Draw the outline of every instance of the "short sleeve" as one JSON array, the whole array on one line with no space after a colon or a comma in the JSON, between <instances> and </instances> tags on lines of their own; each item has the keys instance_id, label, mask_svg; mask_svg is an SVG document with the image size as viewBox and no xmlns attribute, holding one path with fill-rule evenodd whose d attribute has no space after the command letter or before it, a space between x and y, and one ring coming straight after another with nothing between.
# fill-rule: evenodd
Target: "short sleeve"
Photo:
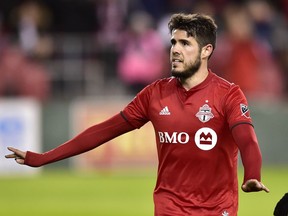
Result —
<instances>
[{"instance_id":1,"label":"short sleeve","mask_svg":"<svg viewBox=\"0 0 288 216\"><path fill-rule=\"evenodd\" d=\"M245 123L252 124L252 120L251 118L247 100L244 94L240 88L236 85L232 85L227 95L226 99L224 103L224 107L228 124L230 128L232 128L236 125L238 124Z\"/></svg>"}]
</instances>

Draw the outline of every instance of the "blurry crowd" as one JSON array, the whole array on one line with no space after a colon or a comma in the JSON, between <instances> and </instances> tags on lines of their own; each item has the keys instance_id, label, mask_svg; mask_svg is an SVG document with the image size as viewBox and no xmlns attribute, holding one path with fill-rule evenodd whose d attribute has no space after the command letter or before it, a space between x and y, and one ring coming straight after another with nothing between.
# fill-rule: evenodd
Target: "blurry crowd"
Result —
<instances>
[{"instance_id":1,"label":"blurry crowd","mask_svg":"<svg viewBox=\"0 0 288 216\"><path fill-rule=\"evenodd\" d=\"M288 96L288 0L251 0L247 1L225 0L1 0L0 5L0 96L5 97L26 96L33 97L42 102L63 96L58 94L60 89L65 90L65 85L69 80L56 76L53 70L60 71L64 68L49 67L49 63L69 60L76 62L78 58L92 60L102 67L95 67L91 66L90 71L95 79L95 87L97 79L102 80L104 91L114 88L116 84L124 87L124 94L134 95L153 80L170 75L169 58L170 39L167 24L169 18L172 13L184 12L193 13L205 13L214 17L218 26L218 37L215 51L210 61L209 67L216 73L233 82L240 85L247 96L252 99L275 100L287 100ZM92 39L82 53L75 54L75 44L70 45L72 51L64 54L59 51L59 35L76 35L80 37L89 35ZM74 99L75 92L67 89L68 98ZM72 66L69 77L74 76L72 71L76 68ZM87 96L85 91L81 91L80 96ZM84 74L83 67L79 67L79 72ZM71 88L84 88L77 84ZM84 78L81 83L85 85Z\"/></svg>"}]
</instances>

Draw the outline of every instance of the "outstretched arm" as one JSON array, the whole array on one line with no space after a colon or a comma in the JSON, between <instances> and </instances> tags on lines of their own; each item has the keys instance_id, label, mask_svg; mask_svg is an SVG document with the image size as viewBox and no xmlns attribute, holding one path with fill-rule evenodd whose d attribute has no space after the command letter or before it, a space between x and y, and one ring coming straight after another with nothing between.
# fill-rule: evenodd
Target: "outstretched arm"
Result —
<instances>
[{"instance_id":1,"label":"outstretched arm","mask_svg":"<svg viewBox=\"0 0 288 216\"><path fill-rule=\"evenodd\" d=\"M120 113L111 118L99 124L92 126L85 130L74 138L55 148L49 151L42 154L37 153L29 151L25 152L8 146L8 150L12 151L14 153L4 156L7 158L14 158L18 164L25 164L33 167L37 167L64 159L70 157L86 152L120 135L135 129L132 125L131 125L124 119Z\"/></svg>"},{"instance_id":2,"label":"outstretched arm","mask_svg":"<svg viewBox=\"0 0 288 216\"><path fill-rule=\"evenodd\" d=\"M245 192L253 192L262 191L269 192L269 190L261 181L261 172L262 158L257 139L253 126L249 124L239 124L232 129L232 134L235 141L240 151L242 161L244 168L244 180L241 188Z\"/></svg>"}]
</instances>

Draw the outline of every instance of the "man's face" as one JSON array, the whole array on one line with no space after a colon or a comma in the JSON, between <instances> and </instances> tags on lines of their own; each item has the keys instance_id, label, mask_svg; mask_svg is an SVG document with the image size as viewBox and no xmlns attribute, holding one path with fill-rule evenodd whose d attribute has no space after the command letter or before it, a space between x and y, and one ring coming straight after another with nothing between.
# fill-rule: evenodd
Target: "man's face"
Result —
<instances>
[{"instance_id":1,"label":"man's face","mask_svg":"<svg viewBox=\"0 0 288 216\"><path fill-rule=\"evenodd\" d=\"M200 49L198 44L194 37L188 37L186 31L182 30L177 30L177 29L172 32L171 41L170 59L171 65L171 70L172 76L179 78L188 78L190 77L197 72L200 67L202 62L201 59Z\"/></svg>"}]
</instances>

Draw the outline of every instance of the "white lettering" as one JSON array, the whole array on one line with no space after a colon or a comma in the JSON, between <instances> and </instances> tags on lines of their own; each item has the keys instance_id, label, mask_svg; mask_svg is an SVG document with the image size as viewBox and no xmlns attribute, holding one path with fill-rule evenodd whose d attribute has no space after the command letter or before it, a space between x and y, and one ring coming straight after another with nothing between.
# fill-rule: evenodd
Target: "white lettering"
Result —
<instances>
[{"instance_id":1,"label":"white lettering","mask_svg":"<svg viewBox=\"0 0 288 216\"><path fill-rule=\"evenodd\" d=\"M164 139L163 132L158 132L159 139L160 143L164 143L165 140Z\"/></svg>"},{"instance_id":2,"label":"white lettering","mask_svg":"<svg viewBox=\"0 0 288 216\"><path fill-rule=\"evenodd\" d=\"M164 132L165 136L165 142L168 143L177 143L176 138L177 133L175 132L174 131L171 137L170 137L168 133L169 132Z\"/></svg>"},{"instance_id":3,"label":"white lettering","mask_svg":"<svg viewBox=\"0 0 288 216\"><path fill-rule=\"evenodd\" d=\"M179 133L177 138L178 142L182 144L186 144L189 140L189 135L187 133L183 132ZM184 139L182 142L182 137L184 137Z\"/></svg>"},{"instance_id":4,"label":"white lettering","mask_svg":"<svg viewBox=\"0 0 288 216\"><path fill-rule=\"evenodd\" d=\"M178 132L173 132L171 136L168 132L158 132L159 140L160 143L173 143L177 144L178 143L185 144L189 142L189 138L190 139L188 134L184 132L176 133Z\"/></svg>"}]
</instances>

